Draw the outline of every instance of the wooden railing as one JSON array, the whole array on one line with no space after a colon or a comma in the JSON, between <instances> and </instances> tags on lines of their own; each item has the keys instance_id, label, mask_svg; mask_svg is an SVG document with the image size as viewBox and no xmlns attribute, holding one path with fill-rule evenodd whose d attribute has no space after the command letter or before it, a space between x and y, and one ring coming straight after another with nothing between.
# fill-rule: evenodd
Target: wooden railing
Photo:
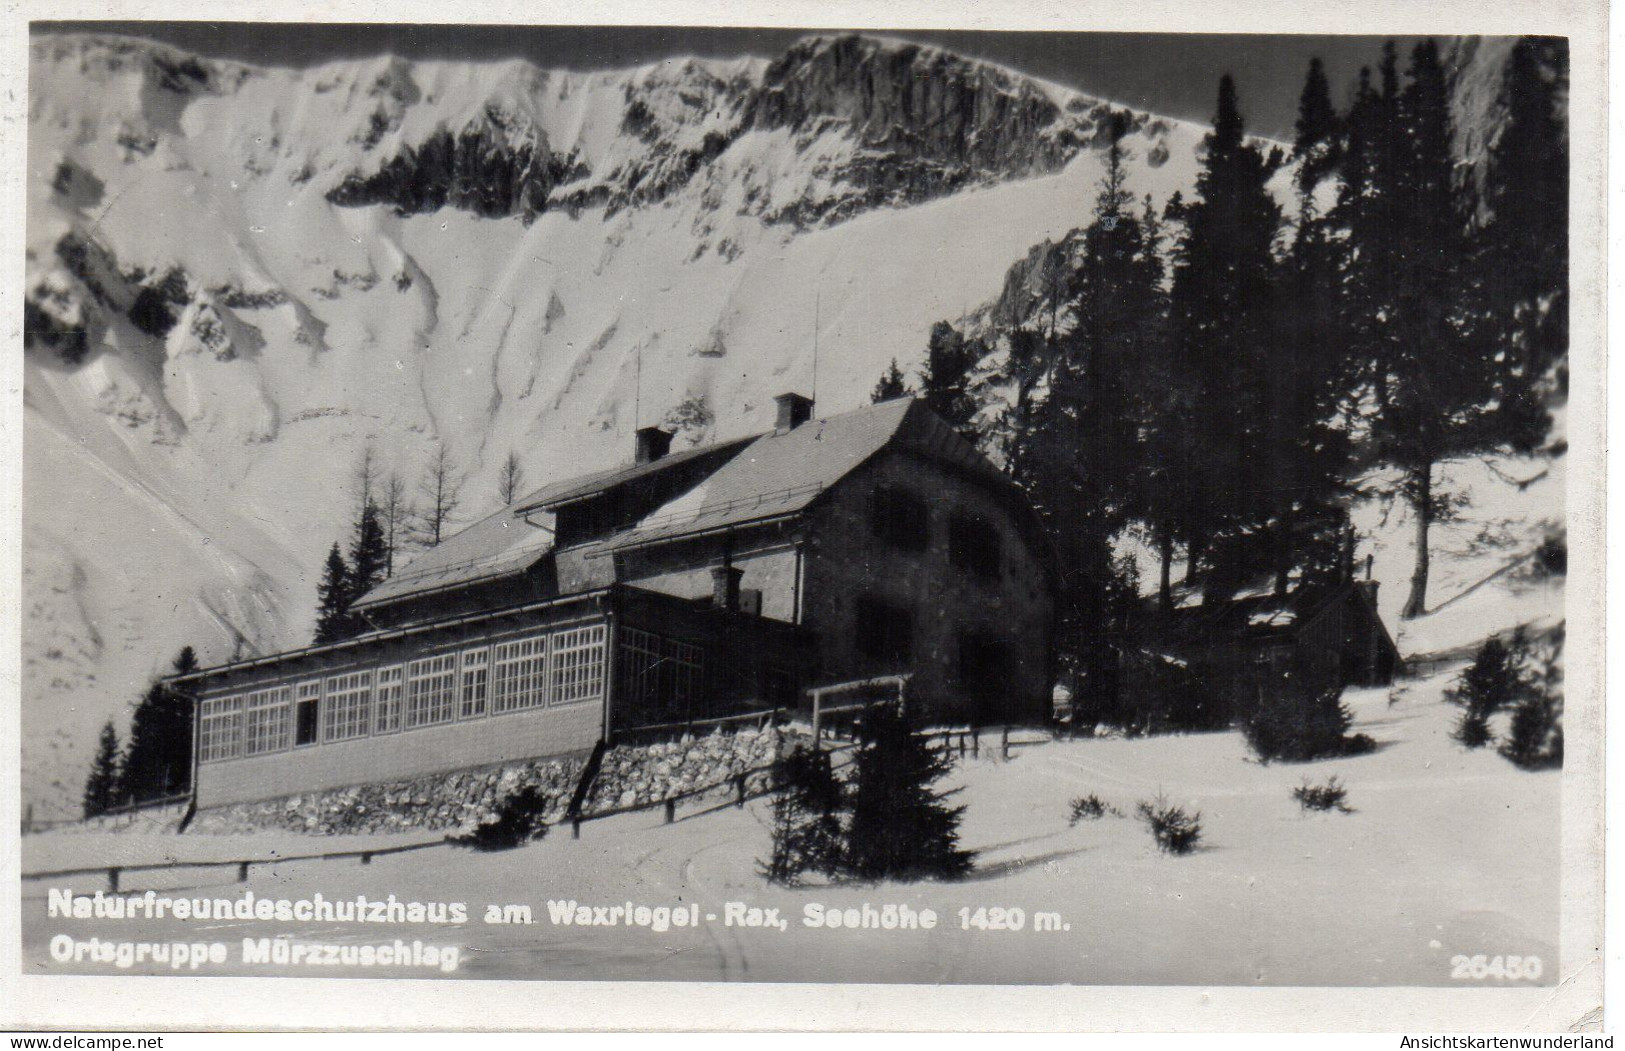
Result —
<instances>
[{"instance_id":1,"label":"wooden railing","mask_svg":"<svg viewBox=\"0 0 1625 1051\"><path fill-rule=\"evenodd\" d=\"M141 871L159 871L192 868L237 868L237 882L246 882L252 866L359 857L361 864L368 865L376 857L451 845L453 840L448 838L416 844L296 855L215 860L204 859L73 868L23 873L22 880L57 879L81 875L107 875L109 893L119 892L121 873Z\"/></svg>"}]
</instances>

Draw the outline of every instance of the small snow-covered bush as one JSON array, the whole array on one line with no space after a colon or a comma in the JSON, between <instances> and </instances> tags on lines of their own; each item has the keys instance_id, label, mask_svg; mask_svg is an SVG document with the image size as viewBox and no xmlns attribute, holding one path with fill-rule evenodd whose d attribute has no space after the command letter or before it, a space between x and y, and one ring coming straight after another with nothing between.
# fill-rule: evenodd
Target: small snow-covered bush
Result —
<instances>
[{"instance_id":1,"label":"small snow-covered bush","mask_svg":"<svg viewBox=\"0 0 1625 1051\"><path fill-rule=\"evenodd\" d=\"M1528 770L1561 768L1563 764L1563 675L1561 657L1563 638L1561 628L1555 637L1541 646L1531 659L1532 666L1522 685L1521 693L1513 707L1509 732L1500 749L1502 755L1519 767Z\"/></svg>"},{"instance_id":2,"label":"small snow-covered bush","mask_svg":"<svg viewBox=\"0 0 1625 1051\"><path fill-rule=\"evenodd\" d=\"M1104 801L1095 793L1088 796L1076 798L1071 801L1069 825L1075 825L1081 820L1097 820L1109 814L1115 816L1122 816L1121 812L1114 806Z\"/></svg>"},{"instance_id":3,"label":"small snow-covered bush","mask_svg":"<svg viewBox=\"0 0 1625 1051\"><path fill-rule=\"evenodd\" d=\"M1323 783L1313 783L1307 779L1291 792L1303 810L1326 811L1336 810L1345 813L1353 812L1346 804L1347 789L1335 775Z\"/></svg>"},{"instance_id":4,"label":"small snow-covered bush","mask_svg":"<svg viewBox=\"0 0 1625 1051\"><path fill-rule=\"evenodd\" d=\"M1140 818L1148 825L1160 850L1166 853L1184 855L1193 851L1201 837L1200 813L1190 813L1180 807L1172 805L1164 794L1159 794L1155 799L1138 803L1137 810Z\"/></svg>"},{"instance_id":5,"label":"small snow-covered bush","mask_svg":"<svg viewBox=\"0 0 1625 1051\"><path fill-rule=\"evenodd\" d=\"M1452 733L1452 738L1468 749L1479 749L1493 742L1493 735L1489 726L1487 716L1483 713L1467 709L1461 715Z\"/></svg>"},{"instance_id":6,"label":"small snow-covered bush","mask_svg":"<svg viewBox=\"0 0 1625 1051\"><path fill-rule=\"evenodd\" d=\"M1312 692L1281 684L1265 691L1240 717L1241 731L1258 758L1265 763L1276 761L1297 762L1364 754L1375 750L1375 741L1365 734L1348 735L1353 716L1341 700L1341 687Z\"/></svg>"},{"instance_id":7,"label":"small snow-covered bush","mask_svg":"<svg viewBox=\"0 0 1625 1051\"><path fill-rule=\"evenodd\" d=\"M467 834L456 838L455 842L479 851L491 851L511 849L545 837L547 829L543 817L549 802L547 795L536 786L528 786L505 799L492 818L483 821Z\"/></svg>"}]
</instances>

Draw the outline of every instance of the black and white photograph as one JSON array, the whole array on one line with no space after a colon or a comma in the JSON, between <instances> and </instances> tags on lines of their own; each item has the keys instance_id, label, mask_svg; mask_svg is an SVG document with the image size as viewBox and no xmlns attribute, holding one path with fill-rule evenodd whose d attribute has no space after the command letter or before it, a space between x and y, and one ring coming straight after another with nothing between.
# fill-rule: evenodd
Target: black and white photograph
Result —
<instances>
[{"instance_id":1,"label":"black and white photograph","mask_svg":"<svg viewBox=\"0 0 1625 1051\"><path fill-rule=\"evenodd\" d=\"M406 999L474 981L866 986L1412 990L1516 996L1529 1026L1580 1031L1601 1000L1601 261L1601 190L1570 97L1595 110L1596 76L1565 33L1478 31L1252 32L830 26L807 10L796 25L30 20L24 115L13 345L20 395L17 929L23 978L323 979ZM59 1017L25 999L15 1023Z\"/></svg>"}]
</instances>

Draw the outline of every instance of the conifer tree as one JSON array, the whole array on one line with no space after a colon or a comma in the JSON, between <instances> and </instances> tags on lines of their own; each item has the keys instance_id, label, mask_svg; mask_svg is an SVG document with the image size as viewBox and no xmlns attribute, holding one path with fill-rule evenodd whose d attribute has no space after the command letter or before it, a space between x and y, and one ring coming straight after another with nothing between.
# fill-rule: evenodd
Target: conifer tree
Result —
<instances>
[{"instance_id":1,"label":"conifer tree","mask_svg":"<svg viewBox=\"0 0 1625 1051\"><path fill-rule=\"evenodd\" d=\"M1562 40L1524 37L1512 48L1500 97L1508 116L1491 148L1484 176L1484 206L1489 218L1481 239L1479 274L1493 331L1508 349L1506 365L1517 381L1500 400L1502 414L1533 413L1542 430L1544 409L1517 393L1534 390L1551 368L1564 360L1568 349L1568 144L1562 113L1567 89L1567 48ZM1559 385L1566 376L1559 370Z\"/></svg>"},{"instance_id":2,"label":"conifer tree","mask_svg":"<svg viewBox=\"0 0 1625 1051\"><path fill-rule=\"evenodd\" d=\"M314 643L321 644L337 641L348 635L348 614L352 593L349 568L341 552L339 544L335 542L332 546L325 565L323 577L318 586L319 601Z\"/></svg>"},{"instance_id":3,"label":"conifer tree","mask_svg":"<svg viewBox=\"0 0 1625 1051\"><path fill-rule=\"evenodd\" d=\"M908 396L910 392L903 374L899 368L897 360L893 357L888 368L882 375L872 392L871 403L876 404Z\"/></svg>"},{"instance_id":4,"label":"conifer tree","mask_svg":"<svg viewBox=\"0 0 1625 1051\"><path fill-rule=\"evenodd\" d=\"M378 506L370 501L364 505L352 539L347 582L349 590L348 605L352 605L385 579L389 555Z\"/></svg>"},{"instance_id":5,"label":"conifer tree","mask_svg":"<svg viewBox=\"0 0 1625 1051\"><path fill-rule=\"evenodd\" d=\"M797 749L780 760L775 773L776 793L772 808L772 844L770 857L759 866L768 881L784 885L797 885L807 873L831 876L842 874L846 851L840 815L844 802L842 786L833 773L828 753L815 747Z\"/></svg>"},{"instance_id":6,"label":"conifer tree","mask_svg":"<svg viewBox=\"0 0 1625 1051\"><path fill-rule=\"evenodd\" d=\"M1174 270L1172 310L1176 354L1193 387L1186 425L1201 437L1194 451L1195 514L1188 524L1187 551L1193 563L1206 553L1209 541L1223 530L1241 530L1268 515L1276 479L1260 476L1267 415L1267 350L1273 345L1275 263L1272 248L1281 220L1280 210L1267 189L1268 167L1257 147L1247 141L1232 78L1221 78L1214 129L1204 140L1204 156L1194 199L1183 208L1184 232Z\"/></svg>"},{"instance_id":7,"label":"conifer tree","mask_svg":"<svg viewBox=\"0 0 1625 1051\"><path fill-rule=\"evenodd\" d=\"M1449 507L1435 487L1436 466L1445 459L1498 447L1527 451L1537 446L1545 431L1541 414L1509 414L1498 411L1508 398L1527 402L1528 375L1520 378L1501 367L1504 355L1493 330L1475 311L1470 199L1455 171L1448 86L1436 43L1428 39L1415 47L1399 102L1400 156L1391 182L1397 189L1385 235L1394 247L1388 263L1391 302L1355 302L1384 334L1374 364L1380 376L1378 408L1370 430L1383 459L1401 470L1401 492L1411 506L1416 528L1415 565L1402 617L1414 617L1426 611L1431 526Z\"/></svg>"},{"instance_id":8,"label":"conifer tree","mask_svg":"<svg viewBox=\"0 0 1625 1051\"><path fill-rule=\"evenodd\" d=\"M944 750L933 750L896 706L879 704L865 713L859 727L851 785L846 867L850 874L861 880L955 878L970 872L974 854L958 847L958 826L964 808L948 806L933 785L950 771L953 763Z\"/></svg>"},{"instance_id":9,"label":"conifer tree","mask_svg":"<svg viewBox=\"0 0 1625 1051\"><path fill-rule=\"evenodd\" d=\"M924 400L933 411L973 443L978 439L972 422L978 408L969 390L971 371L980 359L985 348L976 340L968 340L945 320L933 325L928 341L927 359L920 377Z\"/></svg>"},{"instance_id":10,"label":"conifer tree","mask_svg":"<svg viewBox=\"0 0 1625 1051\"><path fill-rule=\"evenodd\" d=\"M510 451L505 460L499 479L499 499L504 507L511 505L517 501L524 487L524 477L516 452Z\"/></svg>"},{"instance_id":11,"label":"conifer tree","mask_svg":"<svg viewBox=\"0 0 1625 1051\"><path fill-rule=\"evenodd\" d=\"M1501 749L1503 755L1521 768L1532 770L1559 768L1563 765L1563 707L1562 674L1559 658L1563 641L1561 631L1551 647L1541 658L1541 667L1527 677L1522 694L1515 704L1508 736Z\"/></svg>"},{"instance_id":12,"label":"conifer tree","mask_svg":"<svg viewBox=\"0 0 1625 1051\"><path fill-rule=\"evenodd\" d=\"M190 784L193 726L191 697L183 690L159 681L152 684L134 711L120 774L118 798L138 802L171 796L187 789ZM178 653L172 664L173 674L182 675L196 670L198 663L193 649L188 645Z\"/></svg>"},{"instance_id":13,"label":"conifer tree","mask_svg":"<svg viewBox=\"0 0 1625 1051\"><path fill-rule=\"evenodd\" d=\"M88 819L104 813L119 803L118 794L121 773L119 741L112 721L108 720L100 732L97 750L83 791L82 802L83 816Z\"/></svg>"},{"instance_id":14,"label":"conifer tree","mask_svg":"<svg viewBox=\"0 0 1625 1051\"><path fill-rule=\"evenodd\" d=\"M1481 645L1472 664L1463 672L1457 685L1446 696L1464 709L1452 736L1468 748L1479 748L1492 740L1488 722L1491 716L1509 706L1523 693L1526 683L1523 663L1524 645L1520 632L1509 647L1497 636L1492 636Z\"/></svg>"},{"instance_id":15,"label":"conifer tree","mask_svg":"<svg viewBox=\"0 0 1625 1051\"><path fill-rule=\"evenodd\" d=\"M1083 672L1084 707L1097 718L1116 722L1120 714L1116 649L1125 592L1113 557L1112 540L1128 523L1133 500L1132 482L1139 468L1142 409L1129 382L1150 356L1157 274L1126 181L1122 136L1128 122L1116 116L1092 221L1084 232L1082 259L1069 312L1076 325L1059 340L1048 374L1048 393L1033 412L1017 449L1020 481L1044 521L1064 572L1060 596L1061 648L1067 661Z\"/></svg>"},{"instance_id":16,"label":"conifer tree","mask_svg":"<svg viewBox=\"0 0 1625 1051\"><path fill-rule=\"evenodd\" d=\"M1338 146L1337 121L1320 61L1313 59L1302 94L1293 150L1297 212L1291 250L1280 269L1275 336L1265 349L1265 464L1268 481L1265 498L1255 511L1263 517L1253 525L1268 531L1268 558L1277 593L1285 593L1293 570L1312 571L1316 558L1335 549L1346 518L1340 500L1349 453L1346 429L1333 426L1339 411L1342 328L1340 314L1337 250L1328 219L1320 213L1318 198L1321 185L1333 172Z\"/></svg>"}]
</instances>

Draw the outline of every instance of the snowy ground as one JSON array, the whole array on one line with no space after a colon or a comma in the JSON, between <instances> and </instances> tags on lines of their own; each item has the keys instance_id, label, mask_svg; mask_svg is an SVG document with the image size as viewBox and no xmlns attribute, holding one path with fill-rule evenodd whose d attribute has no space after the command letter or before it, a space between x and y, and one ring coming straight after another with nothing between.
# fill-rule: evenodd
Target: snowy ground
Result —
<instances>
[{"instance_id":1,"label":"snowy ground","mask_svg":"<svg viewBox=\"0 0 1625 1051\"><path fill-rule=\"evenodd\" d=\"M198 896L369 897L469 902L469 923L453 927L258 922L198 923L47 919L47 888L71 883L76 894L102 888L101 877L24 882L24 966L34 973L109 973L112 965L53 963L47 946L53 936L224 941L231 961L205 973L268 973L239 965L240 938L286 935L298 942L377 944L400 940L461 947L457 975L478 978L1037 983L1450 985L1454 955L1539 956L1547 983L1557 975L1560 775L1522 773L1492 752L1466 753L1447 737L1456 711L1441 699L1450 672L1400 684L1391 705L1386 690L1350 694L1361 728L1382 743L1374 755L1302 766L1260 766L1236 734L1034 744L1001 761L988 752L961 765L964 843L980 852L976 873L963 883L780 889L753 874L768 841L765 802L661 826L658 812L590 823L576 842L561 828L536 846L488 856L442 847L373 861L296 862L257 868L244 886L230 869L187 869L168 874L127 874L122 888ZM106 837L84 834L25 837L24 872L174 855L177 849L227 857L349 846L326 841L272 842L272 838ZM1138 820L1113 816L1068 827L1068 799L1094 792L1126 812L1159 791L1202 812L1203 848L1191 857L1161 856ZM658 934L644 927L565 927L550 922L546 902L569 899L592 905L697 905L716 921ZM799 922L808 902L851 908L866 902L932 908L941 920L932 931L811 929ZM1353 814L1304 815L1288 793L1305 778L1334 775L1348 784ZM1025 909L1028 930L961 930L960 908ZM780 910L787 929L728 927L725 906L730 901ZM534 926L494 926L481 922L485 905L531 904ZM1064 930L1033 931L1038 912L1058 913ZM423 969L352 971L377 976L437 976ZM271 972L333 975L333 968L272 968Z\"/></svg>"}]
</instances>

